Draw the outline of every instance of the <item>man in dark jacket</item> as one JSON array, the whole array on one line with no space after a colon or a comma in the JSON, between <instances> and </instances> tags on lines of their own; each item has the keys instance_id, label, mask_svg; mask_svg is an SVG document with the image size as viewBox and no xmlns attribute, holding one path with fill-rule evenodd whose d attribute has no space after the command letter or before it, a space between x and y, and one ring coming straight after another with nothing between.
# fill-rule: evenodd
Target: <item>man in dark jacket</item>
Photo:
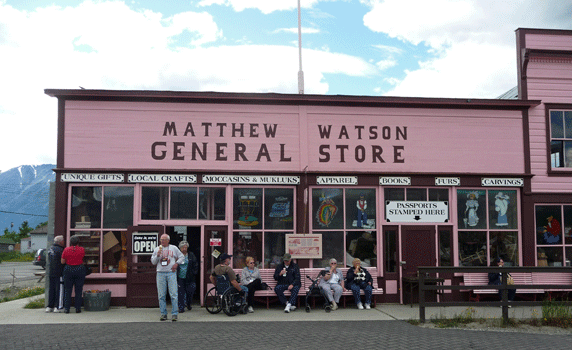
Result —
<instances>
[{"instance_id":1,"label":"man in dark jacket","mask_svg":"<svg viewBox=\"0 0 572 350\"><path fill-rule=\"evenodd\" d=\"M291 255L287 253L283 258L283 263L279 264L275 269L274 278L277 282L275 289L275 291L281 303L286 305L284 311L287 313L296 309L297 296L301 286L300 270L297 264L291 261ZM284 290L288 290L292 293L288 301L284 295Z\"/></svg>"},{"instance_id":2,"label":"man in dark jacket","mask_svg":"<svg viewBox=\"0 0 572 350\"><path fill-rule=\"evenodd\" d=\"M48 269L49 281L48 305L45 311L48 312L60 312L61 309L59 301L60 297L60 288L63 266L61 263L61 257L64 247L64 237L60 235L54 238L54 243L47 253L47 257L49 260L49 271Z\"/></svg>"}]
</instances>

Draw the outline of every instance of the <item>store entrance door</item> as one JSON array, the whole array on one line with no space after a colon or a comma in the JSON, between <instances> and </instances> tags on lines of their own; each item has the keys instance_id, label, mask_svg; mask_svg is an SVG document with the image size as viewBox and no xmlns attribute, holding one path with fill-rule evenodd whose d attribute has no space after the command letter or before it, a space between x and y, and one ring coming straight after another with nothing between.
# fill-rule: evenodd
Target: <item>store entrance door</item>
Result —
<instances>
[{"instance_id":1,"label":"store entrance door","mask_svg":"<svg viewBox=\"0 0 572 350\"><path fill-rule=\"evenodd\" d=\"M401 247L401 274L403 298L404 303L413 303L417 302L418 296L418 266L436 266L435 227L431 226L402 226Z\"/></svg>"},{"instance_id":2,"label":"store entrance door","mask_svg":"<svg viewBox=\"0 0 572 350\"><path fill-rule=\"evenodd\" d=\"M129 227L126 235L127 241L126 258L127 256L126 293L126 307L158 307L158 296L156 284L156 267L151 262L151 254L147 254L137 255L133 254L133 233L150 234L152 235L157 234L157 241L155 247L159 244L158 238L165 232L164 226L135 226Z\"/></svg>"},{"instance_id":3,"label":"store entrance door","mask_svg":"<svg viewBox=\"0 0 572 350\"><path fill-rule=\"evenodd\" d=\"M200 264L201 278L201 291L200 295L201 299L201 306L204 302L204 297L209 288L212 287L209 277L212 273L213 269L219 262L218 256L223 253L227 253L227 245L228 243L227 238L228 226L204 226L204 232L203 253Z\"/></svg>"}]
</instances>

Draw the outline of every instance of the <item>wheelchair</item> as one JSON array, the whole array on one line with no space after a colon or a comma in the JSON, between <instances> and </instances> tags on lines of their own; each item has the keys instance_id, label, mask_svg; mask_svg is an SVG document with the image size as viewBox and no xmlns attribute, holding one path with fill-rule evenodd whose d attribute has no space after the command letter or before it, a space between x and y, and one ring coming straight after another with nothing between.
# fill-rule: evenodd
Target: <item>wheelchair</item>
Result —
<instances>
[{"instance_id":1,"label":"wheelchair","mask_svg":"<svg viewBox=\"0 0 572 350\"><path fill-rule=\"evenodd\" d=\"M245 293L242 291L238 291L231 285L230 281L226 275L217 276L217 285L208 291L205 297L205 306L208 312L212 314L216 314L222 311L229 316L234 316L240 313L247 314L247 305Z\"/></svg>"}]
</instances>

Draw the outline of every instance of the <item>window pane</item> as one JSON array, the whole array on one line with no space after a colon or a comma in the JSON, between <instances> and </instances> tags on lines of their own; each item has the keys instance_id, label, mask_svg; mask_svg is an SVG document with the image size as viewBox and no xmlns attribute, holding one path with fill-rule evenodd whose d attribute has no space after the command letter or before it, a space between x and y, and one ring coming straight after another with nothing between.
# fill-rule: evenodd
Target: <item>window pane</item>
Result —
<instances>
[{"instance_id":1,"label":"window pane","mask_svg":"<svg viewBox=\"0 0 572 350\"><path fill-rule=\"evenodd\" d=\"M429 188L429 201L449 201L449 196L448 198L449 191L446 189L435 189L431 188L430 190Z\"/></svg>"},{"instance_id":2,"label":"window pane","mask_svg":"<svg viewBox=\"0 0 572 350\"><path fill-rule=\"evenodd\" d=\"M329 266L329 260L334 257L342 267L344 263L344 233L339 231L337 232L313 232L316 233L322 233L322 238L323 250L322 259L313 259L313 267L316 268L325 267Z\"/></svg>"},{"instance_id":3,"label":"window pane","mask_svg":"<svg viewBox=\"0 0 572 350\"><path fill-rule=\"evenodd\" d=\"M564 166L570 168L572 168L572 141L565 141L564 144L564 153L563 151L564 157Z\"/></svg>"},{"instance_id":4,"label":"window pane","mask_svg":"<svg viewBox=\"0 0 572 350\"><path fill-rule=\"evenodd\" d=\"M246 188L235 188L233 196L233 223L235 229L262 229L262 215L261 211L262 193L262 189Z\"/></svg>"},{"instance_id":5,"label":"window pane","mask_svg":"<svg viewBox=\"0 0 572 350\"><path fill-rule=\"evenodd\" d=\"M486 247L486 232L464 231L460 231L458 235L459 237L459 260L461 266L488 266Z\"/></svg>"},{"instance_id":6,"label":"window pane","mask_svg":"<svg viewBox=\"0 0 572 350\"><path fill-rule=\"evenodd\" d=\"M225 220L226 196L226 188L199 188L199 218L209 220Z\"/></svg>"},{"instance_id":7,"label":"window pane","mask_svg":"<svg viewBox=\"0 0 572 350\"><path fill-rule=\"evenodd\" d=\"M565 138L567 138L572 139L572 111L568 111L564 112L564 118L565 126L564 124L565 130Z\"/></svg>"},{"instance_id":8,"label":"window pane","mask_svg":"<svg viewBox=\"0 0 572 350\"><path fill-rule=\"evenodd\" d=\"M103 233L103 266L102 273L126 273L127 263L124 248L126 248L126 240L125 236L125 232L115 231L109 231Z\"/></svg>"},{"instance_id":9,"label":"window pane","mask_svg":"<svg viewBox=\"0 0 572 350\"><path fill-rule=\"evenodd\" d=\"M569 267L571 266L572 256L572 247L566 247L565 250L566 255L565 260L565 266Z\"/></svg>"},{"instance_id":10,"label":"window pane","mask_svg":"<svg viewBox=\"0 0 572 350\"><path fill-rule=\"evenodd\" d=\"M100 228L101 226L102 187L98 186L93 187L91 186L87 186L83 187L73 187L72 189L71 228Z\"/></svg>"},{"instance_id":11,"label":"window pane","mask_svg":"<svg viewBox=\"0 0 572 350\"><path fill-rule=\"evenodd\" d=\"M537 248L538 256L538 266L563 266L564 261L563 260L563 252L562 247L543 247L541 248Z\"/></svg>"},{"instance_id":12,"label":"window pane","mask_svg":"<svg viewBox=\"0 0 572 350\"><path fill-rule=\"evenodd\" d=\"M272 229L293 230L293 205L294 203L293 196L294 198L293 189L283 188L285 189L265 189L265 223L264 225L266 229Z\"/></svg>"},{"instance_id":13,"label":"window pane","mask_svg":"<svg viewBox=\"0 0 572 350\"><path fill-rule=\"evenodd\" d=\"M134 192L134 188L124 186L118 187L106 186L104 189L104 204L103 227L106 228L126 228L133 225L133 214Z\"/></svg>"},{"instance_id":14,"label":"window pane","mask_svg":"<svg viewBox=\"0 0 572 350\"><path fill-rule=\"evenodd\" d=\"M315 229L319 228L342 229L343 227L343 217L342 213L343 209L343 198L342 189L328 188L326 189L313 189L312 196L312 203L314 212L313 227Z\"/></svg>"},{"instance_id":15,"label":"window pane","mask_svg":"<svg viewBox=\"0 0 572 350\"><path fill-rule=\"evenodd\" d=\"M439 266L452 266L453 260L452 262L451 247L451 230L445 229L439 229Z\"/></svg>"},{"instance_id":16,"label":"window pane","mask_svg":"<svg viewBox=\"0 0 572 350\"><path fill-rule=\"evenodd\" d=\"M357 228L375 228L376 216L375 218L376 210L376 204L375 189L346 189L346 228L350 229Z\"/></svg>"},{"instance_id":17,"label":"window pane","mask_svg":"<svg viewBox=\"0 0 572 350\"><path fill-rule=\"evenodd\" d=\"M362 266L366 267L377 266L376 241L375 232L367 231L359 231L357 232L353 231L347 233L346 240L346 266L352 266L352 262L354 258L359 258L362 262ZM339 262L340 266L341 262Z\"/></svg>"},{"instance_id":18,"label":"window pane","mask_svg":"<svg viewBox=\"0 0 572 350\"><path fill-rule=\"evenodd\" d=\"M100 250L101 246L100 233L99 231L79 231L75 232L71 231L70 236L77 236L81 237L80 240L79 245L84 248L85 252L84 262L92 271L92 273L100 273Z\"/></svg>"},{"instance_id":19,"label":"window pane","mask_svg":"<svg viewBox=\"0 0 572 350\"><path fill-rule=\"evenodd\" d=\"M405 189L401 188L385 188L384 193L385 200L398 201L404 201L405 199Z\"/></svg>"},{"instance_id":20,"label":"window pane","mask_svg":"<svg viewBox=\"0 0 572 350\"><path fill-rule=\"evenodd\" d=\"M535 210L537 239L537 244L558 244L562 243L561 236L562 232L561 227L561 206L536 206Z\"/></svg>"},{"instance_id":21,"label":"window pane","mask_svg":"<svg viewBox=\"0 0 572 350\"><path fill-rule=\"evenodd\" d=\"M197 187L171 187L170 206L170 219L197 219Z\"/></svg>"},{"instance_id":22,"label":"window pane","mask_svg":"<svg viewBox=\"0 0 572 350\"><path fill-rule=\"evenodd\" d=\"M517 229L518 222L517 207L517 202L516 191L499 191L489 190L488 193L489 199L488 203L489 209L489 229ZM506 262L508 260L502 259Z\"/></svg>"},{"instance_id":23,"label":"window pane","mask_svg":"<svg viewBox=\"0 0 572 350\"><path fill-rule=\"evenodd\" d=\"M384 240L384 255L386 272L396 272L398 256L397 255L396 243L397 231L393 230L386 230L384 233L385 242Z\"/></svg>"},{"instance_id":24,"label":"window pane","mask_svg":"<svg viewBox=\"0 0 572 350\"><path fill-rule=\"evenodd\" d=\"M485 218L486 202L485 191L481 190L472 190L457 190L458 220L459 229L486 229L486 216Z\"/></svg>"},{"instance_id":25,"label":"window pane","mask_svg":"<svg viewBox=\"0 0 572 350\"><path fill-rule=\"evenodd\" d=\"M518 266L518 239L517 232L510 232L503 231L499 232L490 232L490 260L493 261L498 258L502 258L505 262L505 266Z\"/></svg>"},{"instance_id":26,"label":"window pane","mask_svg":"<svg viewBox=\"0 0 572 350\"><path fill-rule=\"evenodd\" d=\"M551 111L550 113L551 127L551 137L554 138L564 138L563 125L563 112L561 111Z\"/></svg>"},{"instance_id":27,"label":"window pane","mask_svg":"<svg viewBox=\"0 0 572 350\"><path fill-rule=\"evenodd\" d=\"M260 232L255 233L242 231L234 232L233 243L234 243L233 250L233 267L243 269L246 265L246 257L253 257L257 267L261 267L262 247L262 233Z\"/></svg>"},{"instance_id":28,"label":"window pane","mask_svg":"<svg viewBox=\"0 0 572 350\"><path fill-rule=\"evenodd\" d=\"M564 231L565 243L568 244L572 244L572 206L564 206L564 221L563 223L564 227ZM572 259L572 256L567 256Z\"/></svg>"},{"instance_id":29,"label":"window pane","mask_svg":"<svg viewBox=\"0 0 572 350\"><path fill-rule=\"evenodd\" d=\"M264 236L264 268L269 268L273 269L280 264L285 253L285 233L281 232L267 232Z\"/></svg>"},{"instance_id":30,"label":"window pane","mask_svg":"<svg viewBox=\"0 0 572 350\"><path fill-rule=\"evenodd\" d=\"M562 167L564 166L564 162L563 141L551 141L551 167L555 168L558 167Z\"/></svg>"},{"instance_id":31,"label":"window pane","mask_svg":"<svg viewBox=\"0 0 572 350\"><path fill-rule=\"evenodd\" d=\"M143 220L162 220L167 219L167 213L168 187L143 187L142 190L141 218Z\"/></svg>"},{"instance_id":32,"label":"window pane","mask_svg":"<svg viewBox=\"0 0 572 350\"><path fill-rule=\"evenodd\" d=\"M423 189L419 188L408 188L406 191L407 197L407 201L426 201L427 199L427 191L424 187Z\"/></svg>"}]
</instances>

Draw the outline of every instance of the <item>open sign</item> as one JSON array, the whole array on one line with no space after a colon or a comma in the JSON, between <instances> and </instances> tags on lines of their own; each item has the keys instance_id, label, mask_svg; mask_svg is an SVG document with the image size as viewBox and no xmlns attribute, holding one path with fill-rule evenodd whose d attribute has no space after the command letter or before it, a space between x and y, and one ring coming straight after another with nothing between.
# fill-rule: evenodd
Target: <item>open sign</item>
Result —
<instances>
[{"instance_id":1,"label":"open sign","mask_svg":"<svg viewBox=\"0 0 572 350\"><path fill-rule=\"evenodd\" d=\"M158 232L152 233L142 233L134 232L132 235L132 243L133 241L132 250L132 255L152 255L153 251L158 245Z\"/></svg>"}]
</instances>

